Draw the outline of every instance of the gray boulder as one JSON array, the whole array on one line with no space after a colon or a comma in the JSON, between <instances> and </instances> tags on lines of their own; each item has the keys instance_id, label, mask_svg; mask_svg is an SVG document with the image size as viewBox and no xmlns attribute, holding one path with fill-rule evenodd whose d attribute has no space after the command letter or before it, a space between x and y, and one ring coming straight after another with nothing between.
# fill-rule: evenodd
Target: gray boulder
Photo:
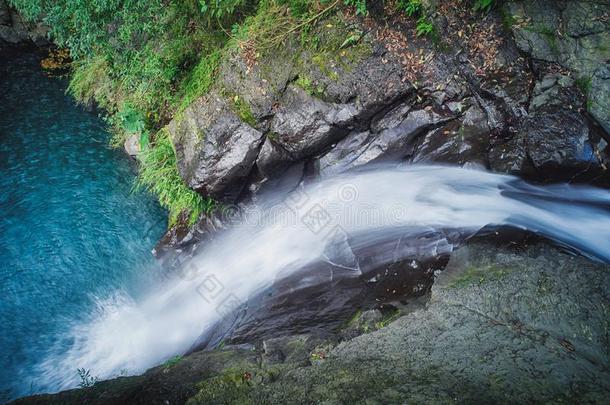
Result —
<instances>
[{"instance_id":1,"label":"gray boulder","mask_svg":"<svg viewBox=\"0 0 610 405\"><path fill-rule=\"evenodd\" d=\"M200 193L224 201L234 201L240 194L253 167L263 140L263 134L242 121L229 107L226 101L215 93L194 102L177 118L168 125L167 129L175 147L179 172L189 186Z\"/></svg>"},{"instance_id":2,"label":"gray boulder","mask_svg":"<svg viewBox=\"0 0 610 405\"><path fill-rule=\"evenodd\" d=\"M399 160L410 156L414 153L418 140L428 132L455 118L453 114L437 113L431 108L419 110L415 109L411 111L409 105L402 105L390 112L371 127L371 131L354 132L341 141L328 153L321 158L319 162L321 175L329 175L367 164L387 160Z\"/></svg>"},{"instance_id":3,"label":"gray boulder","mask_svg":"<svg viewBox=\"0 0 610 405\"><path fill-rule=\"evenodd\" d=\"M33 44L37 46L46 46L50 44L47 38L48 28L41 23L27 23L18 12L8 5L5 0L0 0L0 46L7 45L13 46L21 44Z\"/></svg>"},{"instance_id":4,"label":"gray boulder","mask_svg":"<svg viewBox=\"0 0 610 405\"><path fill-rule=\"evenodd\" d=\"M136 157L139 153L141 149L140 146L140 138L139 134L130 134L125 140L123 146L125 151L128 155L132 157Z\"/></svg>"},{"instance_id":5,"label":"gray boulder","mask_svg":"<svg viewBox=\"0 0 610 405\"><path fill-rule=\"evenodd\" d=\"M282 103L271 122L270 134L259 159L258 166L264 175L270 176L285 163L297 161L316 154L332 144L342 138L353 124L357 111L354 105L328 103L307 94L303 89L291 85L287 89Z\"/></svg>"},{"instance_id":6,"label":"gray boulder","mask_svg":"<svg viewBox=\"0 0 610 405\"><path fill-rule=\"evenodd\" d=\"M584 1L559 1L531 0L529 1L514 1L508 2L506 11L514 22L512 27L517 45L524 51L532 55L532 57L550 62L556 62L589 78L601 64L610 58L610 49L607 45L610 41L610 27L608 23L608 14L610 10L610 4L606 2Z\"/></svg>"},{"instance_id":7,"label":"gray boulder","mask_svg":"<svg viewBox=\"0 0 610 405\"><path fill-rule=\"evenodd\" d=\"M588 102L588 109L592 115L600 124L609 135L610 133L610 67L608 63L606 63L597 70L593 76L589 93Z\"/></svg>"},{"instance_id":8,"label":"gray boulder","mask_svg":"<svg viewBox=\"0 0 610 405\"><path fill-rule=\"evenodd\" d=\"M574 80L566 76L555 74L549 74L536 84L532 94L528 115L519 122L516 135L511 140L492 146L489 157L492 170L549 179L559 179L572 178L580 175L591 176L605 173L605 141L595 136L587 120L578 110L583 101L574 85Z\"/></svg>"},{"instance_id":9,"label":"gray boulder","mask_svg":"<svg viewBox=\"0 0 610 405\"><path fill-rule=\"evenodd\" d=\"M590 83L589 96L588 109L608 133L610 126L608 88L607 80L608 74L607 62L610 58L610 26L609 21L610 3L602 1L556 1L533 0L529 1L512 1L507 3L505 12L513 22L512 28L517 45L535 59L558 63L571 71L585 83Z\"/></svg>"}]
</instances>

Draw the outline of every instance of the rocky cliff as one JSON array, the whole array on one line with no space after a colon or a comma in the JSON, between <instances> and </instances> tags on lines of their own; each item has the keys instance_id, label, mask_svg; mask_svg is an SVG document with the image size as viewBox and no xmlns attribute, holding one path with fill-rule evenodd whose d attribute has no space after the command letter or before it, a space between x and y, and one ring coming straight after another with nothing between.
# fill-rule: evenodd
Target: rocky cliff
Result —
<instances>
[{"instance_id":1,"label":"rocky cliff","mask_svg":"<svg viewBox=\"0 0 610 405\"><path fill-rule=\"evenodd\" d=\"M506 2L491 14L474 14L468 1L430 2L436 35L429 39L414 35L414 22L403 15L371 11L371 15L363 20L340 14L320 22L308 43L288 35L281 47L255 54L242 49L234 53L221 65L219 79L208 94L195 101L166 127L176 149L179 172L190 188L228 204L247 200L284 173L292 172L295 185L304 178L327 176L379 161L430 162L480 166L493 171L514 174L536 181L585 181L608 185L609 133L608 67L610 35L608 3L593 1L532 1ZM181 247L205 233L210 220L206 218L191 230L173 230L163 242Z\"/></svg>"}]
</instances>

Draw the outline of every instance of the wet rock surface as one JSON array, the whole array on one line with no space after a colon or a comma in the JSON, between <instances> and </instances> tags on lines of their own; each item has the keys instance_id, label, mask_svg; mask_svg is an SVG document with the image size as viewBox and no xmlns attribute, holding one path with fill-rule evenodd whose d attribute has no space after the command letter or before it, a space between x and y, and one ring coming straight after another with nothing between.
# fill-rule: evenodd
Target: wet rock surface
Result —
<instances>
[{"instance_id":1,"label":"wet rock surface","mask_svg":"<svg viewBox=\"0 0 610 405\"><path fill-rule=\"evenodd\" d=\"M431 162L470 165L520 175L539 181L608 181L608 127L607 54L609 6L601 2L554 2L533 0L508 3L495 13L475 17L470 9L437 4L439 36L447 43L435 49L427 39L410 37L409 25L398 19L392 28L385 27L373 18L365 22L349 21L349 30L361 23L363 36L353 48L319 51L287 39L285 46L251 63L236 52L221 67L221 80L210 92L178 115L168 127L177 151L180 172L190 186L208 196L233 202L249 195L262 184L282 175L289 168L299 164L323 177L387 159L415 163ZM342 27L340 19L327 26ZM329 33L320 29L321 38ZM470 21L465 31L463 20Z\"/></svg>"},{"instance_id":2,"label":"wet rock surface","mask_svg":"<svg viewBox=\"0 0 610 405\"><path fill-rule=\"evenodd\" d=\"M99 383L87 389L69 391L53 396L36 396L20 400L15 403L132 403L136 404L253 402L258 403L305 403L314 402L343 403L364 398L381 402L414 401L424 403L463 401L506 401L539 402L570 401L604 403L610 394L608 303L610 299L610 270L607 265L597 264L539 243L528 246L498 245L474 241L452 254L446 269L435 282L427 306L412 308L399 318L374 311L359 313L345 327L342 337L306 335L266 339L252 345L227 346L214 350L194 353L175 364L157 367L138 377L128 377Z\"/></svg>"},{"instance_id":3,"label":"wet rock surface","mask_svg":"<svg viewBox=\"0 0 610 405\"><path fill-rule=\"evenodd\" d=\"M189 186L200 193L222 201L233 201L238 197L253 166L260 149L263 134L240 119L220 96L213 94L205 98L198 100L186 109L179 120L173 121L167 129L175 146L179 172Z\"/></svg>"},{"instance_id":4,"label":"wet rock surface","mask_svg":"<svg viewBox=\"0 0 610 405\"><path fill-rule=\"evenodd\" d=\"M445 232L428 229L410 229L391 236L380 234L376 237L369 235L351 236L342 247L333 246L334 252L327 252L326 259L311 264L292 275L275 283L269 290L249 301L246 308L229 321L214 330L214 339L208 335L200 347L214 347L221 340L235 344L255 341L266 338L308 333L322 336L337 333L349 318L358 310L373 308L386 313L419 299L429 293L435 273L443 269L454 246L466 237L456 232Z\"/></svg>"},{"instance_id":5,"label":"wet rock surface","mask_svg":"<svg viewBox=\"0 0 610 405\"><path fill-rule=\"evenodd\" d=\"M553 2L536 0L521 2L508 2L505 11L511 20L511 26L517 46L533 58L556 63L570 70L587 88L589 102L587 108L608 133L610 122L607 112L610 108L607 102L608 85L603 83L607 80L608 64L610 57L610 49L607 44L610 43L610 4L602 1L559 1ZM602 110L598 103L605 98L604 105ZM597 84L592 86L592 80Z\"/></svg>"},{"instance_id":6,"label":"wet rock surface","mask_svg":"<svg viewBox=\"0 0 610 405\"><path fill-rule=\"evenodd\" d=\"M592 124L586 117L578 111L583 99L570 77L559 74L547 74L534 87L529 108L529 115L519 122L516 135L506 143L492 148L490 155L491 167L497 171L512 173L533 178L544 178L562 180L571 175L573 180L582 174L590 177L604 173L607 162L607 155L605 151L607 144L604 138L595 135Z\"/></svg>"}]
</instances>

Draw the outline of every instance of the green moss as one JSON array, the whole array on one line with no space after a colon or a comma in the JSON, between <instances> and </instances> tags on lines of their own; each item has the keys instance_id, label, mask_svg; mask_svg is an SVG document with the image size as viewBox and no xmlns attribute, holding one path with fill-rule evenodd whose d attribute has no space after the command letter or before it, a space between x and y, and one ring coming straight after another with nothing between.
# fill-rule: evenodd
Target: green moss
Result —
<instances>
[{"instance_id":1,"label":"green moss","mask_svg":"<svg viewBox=\"0 0 610 405\"><path fill-rule=\"evenodd\" d=\"M230 104L234 112L239 116L242 121L246 123L252 127L256 127L258 123L251 110L250 106L246 100L238 95L233 95L235 96L230 97Z\"/></svg>"},{"instance_id":2,"label":"green moss","mask_svg":"<svg viewBox=\"0 0 610 405\"><path fill-rule=\"evenodd\" d=\"M454 288L461 288L479 284L483 284L501 279L510 274L511 270L497 265L487 265L489 266L479 267L470 266L460 275L449 283L449 287Z\"/></svg>"},{"instance_id":3,"label":"green moss","mask_svg":"<svg viewBox=\"0 0 610 405\"><path fill-rule=\"evenodd\" d=\"M196 386L199 390L195 396L189 399L188 404L222 403L243 404L248 404L248 393L251 384L248 371L241 370L239 371L227 371L221 375L209 379L201 382Z\"/></svg>"},{"instance_id":4,"label":"green moss","mask_svg":"<svg viewBox=\"0 0 610 405\"><path fill-rule=\"evenodd\" d=\"M315 96L322 96L324 93L324 88L321 86L316 86L309 77L304 74L300 74L295 83L296 85L300 87L304 90L310 95Z\"/></svg>"},{"instance_id":5,"label":"green moss","mask_svg":"<svg viewBox=\"0 0 610 405\"><path fill-rule=\"evenodd\" d=\"M312 61L316 64L322 73L333 81L337 81L339 79L339 75L335 69L334 62L333 62L329 53L318 53L312 57Z\"/></svg>"},{"instance_id":6,"label":"green moss","mask_svg":"<svg viewBox=\"0 0 610 405\"><path fill-rule=\"evenodd\" d=\"M323 74L332 80L338 80L339 76L337 69L339 68L347 72L351 71L357 63L371 55L372 51L372 45L362 31L352 29L339 15L333 15L318 22L315 26L303 31L300 38L301 46L306 52L300 62L303 71L307 71L313 62Z\"/></svg>"},{"instance_id":7,"label":"green moss","mask_svg":"<svg viewBox=\"0 0 610 405\"><path fill-rule=\"evenodd\" d=\"M253 403L251 397L257 388L262 387L275 381L291 367L281 365L274 366L264 369L252 364L244 364L240 366L235 366L225 369L220 375L204 380L197 384L198 393L187 401L187 405L216 403L247 404Z\"/></svg>"},{"instance_id":8,"label":"green moss","mask_svg":"<svg viewBox=\"0 0 610 405\"><path fill-rule=\"evenodd\" d=\"M397 319L401 316L401 311L397 309L384 316L383 319L378 322L375 323L375 327L378 329L384 328Z\"/></svg>"}]
</instances>

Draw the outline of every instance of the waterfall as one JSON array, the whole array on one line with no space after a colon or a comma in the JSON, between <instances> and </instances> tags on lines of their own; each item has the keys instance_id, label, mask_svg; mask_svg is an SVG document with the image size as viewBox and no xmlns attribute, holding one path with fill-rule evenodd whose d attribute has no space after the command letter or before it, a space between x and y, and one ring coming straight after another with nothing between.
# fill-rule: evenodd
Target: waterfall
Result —
<instances>
[{"instance_id":1,"label":"waterfall","mask_svg":"<svg viewBox=\"0 0 610 405\"><path fill-rule=\"evenodd\" d=\"M67 337L73 342L69 350L50 354L40 366L43 380L53 390L76 386L77 382L76 367L91 369L91 374L105 379L126 370L130 374L141 372L187 350L207 328L212 327L223 316L284 277L296 274L307 265L320 260L337 260L347 274L359 275L358 263L349 260L347 237L358 235L359 240L374 243L373 233L385 232L390 234L423 227L437 229L456 229L475 232L488 225L509 225L535 232L599 261L610 262L610 191L584 186L563 184L543 186L533 185L511 176L489 173L484 171L444 166L413 166L401 167L384 165L327 178L287 193L280 191L265 194L245 210L240 220L203 249L188 265L138 299L120 294L100 299L98 310L89 322L73 326ZM327 253L332 246L338 247L330 258Z\"/></svg>"}]
</instances>

